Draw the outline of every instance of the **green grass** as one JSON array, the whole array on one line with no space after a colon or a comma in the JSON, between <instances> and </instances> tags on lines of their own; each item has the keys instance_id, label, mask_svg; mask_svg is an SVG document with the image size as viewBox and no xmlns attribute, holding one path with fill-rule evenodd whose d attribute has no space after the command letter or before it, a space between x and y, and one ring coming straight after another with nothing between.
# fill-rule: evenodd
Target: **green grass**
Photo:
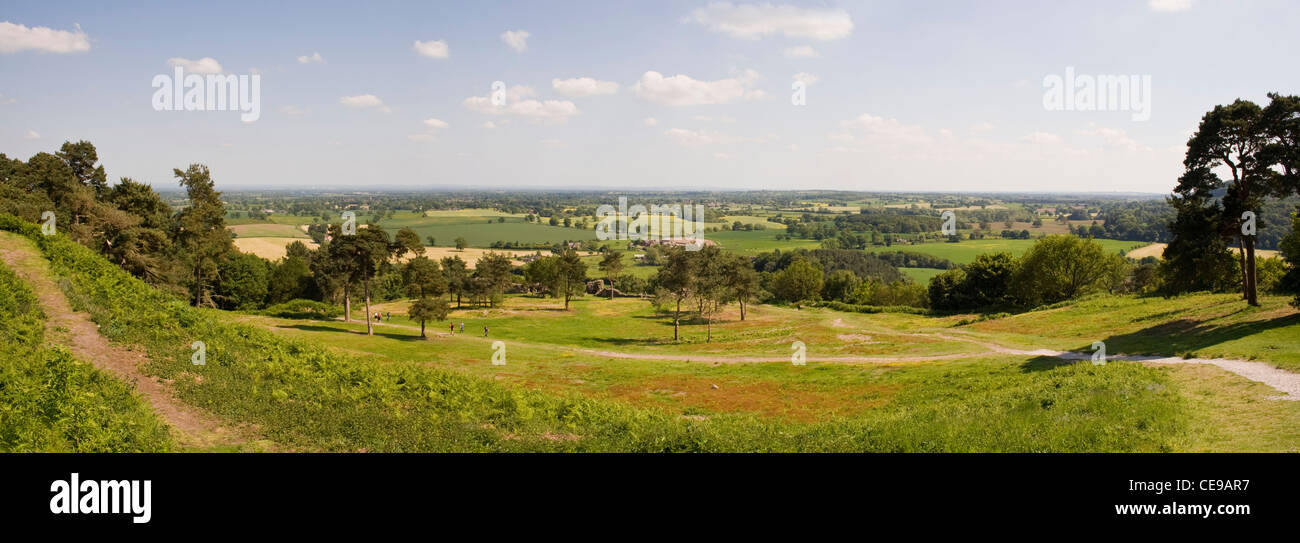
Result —
<instances>
[{"instance_id":1,"label":"green grass","mask_svg":"<svg viewBox=\"0 0 1300 543\"><path fill-rule=\"evenodd\" d=\"M1170 298L1122 296L1097 296L1060 307L971 324L961 328L980 336L1008 344L1031 348L1089 350L1093 341L1105 341L1109 353L1141 354L1261 360L1292 371L1300 371L1300 313L1288 306L1289 299L1281 296L1260 296L1260 307L1254 308L1245 305L1238 294L1191 294Z\"/></svg>"},{"instance_id":2,"label":"green grass","mask_svg":"<svg viewBox=\"0 0 1300 543\"><path fill-rule=\"evenodd\" d=\"M704 237L717 243L728 250L751 256L760 253L769 252L775 249L787 250L799 248L813 249L820 247L820 242L816 240L793 239L787 240L777 240L776 236L785 234L784 230L772 228L760 231L726 231L706 233Z\"/></svg>"},{"instance_id":3,"label":"green grass","mask_svg":"<svg viewBox=\"0 0 1300 543\"><path fill-rule=\"evenodd\" d=\"M897 269L905 275L910 278L915 282L921 284L928 284L930 279L946 271L932 268L911 268L903 267Z\"/></svg>"},{"instance_id":4,"label":"green grass","mask_svg":"<svg viewBox=\"0 0 1300 543\"><path fill-rule=\"evenodd\" d=\"M148 407L125 383L74 358L66 348L45 344L44 319L34 293L11 271L0 264L0 452L165 452L173 446L166 427L158 421ZM26 241L15 236L0 233L6 244Z\"/></svg>"},{"instance_id":5,"label":"green grass","mask_svg":"<svg viewBox=\"0 0 1300 543\"><path fill-rule=\"evenodd\" d=\"M1026 252L1037 240L1014 240L997 238L999 239L967 240L956 243L926 243L913 245L895 244L890 247L874 247L869 250L875 252L900 251L917 252L947 259L957 264L965 264L971 262L978 256L985 253L1009 252L1018 257ZM1104 250L1111 253L1123 252L1146 245L1148 243L1102 239L1095 240L1101 244Z\"/></svg>"}]
</instances>

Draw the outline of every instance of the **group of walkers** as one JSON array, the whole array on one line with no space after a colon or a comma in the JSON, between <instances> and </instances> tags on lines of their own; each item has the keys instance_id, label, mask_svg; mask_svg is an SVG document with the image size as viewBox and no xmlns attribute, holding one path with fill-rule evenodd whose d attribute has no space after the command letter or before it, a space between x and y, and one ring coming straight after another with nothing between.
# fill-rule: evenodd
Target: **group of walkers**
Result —
<instances>
[{"instance_id":1,"label":"group of walkers","mask_svg":"<svg viewBox=\"0 0 1300 543\"><path fill-rule=\"evenodd\" d=\"M380 312L375 312L372 318L376 321L391 321L391 312L382 313ZM449 331L453 334L457 333L456 328L456 322L449 323ZM465 328L465 322L459 322L459 332L464 334ZM483 329L483 333L484 337L488 337L489 333L489 328L486 324Z\"/></svg>"},{"instance_id":2,"label":"group of walkers","mask_svg":"<svg viewBox=\"0 0 1300 543\"><path fill-rule=\"evenodd\" d=\"M457 333L456 329L457 325L454 321L449 324L449 331L453 334ZM459 332L464 334L465 328L465 323L461 322L459 325ZM483 329L484 337L488 337L489 333L489 328L486 324Z\"/></svg>"}]
</instances>

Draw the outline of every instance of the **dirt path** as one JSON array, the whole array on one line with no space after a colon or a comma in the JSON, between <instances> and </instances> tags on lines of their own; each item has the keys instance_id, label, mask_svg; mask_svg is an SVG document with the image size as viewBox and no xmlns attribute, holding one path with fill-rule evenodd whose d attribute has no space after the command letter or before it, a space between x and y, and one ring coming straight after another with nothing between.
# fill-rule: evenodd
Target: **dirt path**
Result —
<instances>
[{"instance_id":1,"label":"dirt path","mask_svg":"<svg viewBox=\"0 0 1300 543\"><path fill-rule=\"evenodd\" d=\"M967 337L934 333L912 333L892 331L869 331L876 334L936 338L982 346L987 352L923 356L865 357L828 357L806 356L806 361L816 362L874 364L956 360L983 357L993 353L1020 356L1045 356L1074 361L1091 360L1091 353L1052 350L1048 349L1024 350ZM1300 401L1300 374L1284 370L1263 362L1241 360L1129 355L1107 355L1109 361L1128 361L1159 365L1170 364L1203 364L1212 365L1247 379L1268 385L1282 394L1271 399ZM752 356L734 357L721 357L709 354L679 355L642 354L580 348L565 348L561 346L510 341L514 343L535 347L561 348L574 352L607 358L715 363L724 364L786 362L791 360L789 356L757 357ZM414 330L418 331L418 327L386 323L376 323L377 326ZM830 325L837 328L852 328L838 317Z\"/></svg>"},{"instance_id":2,"label":"dirt path","mask_svg":"<svg viewBox=\"0 0 1300 543\"><path fill-rule=\"evenodd\" d=\"M224 445L243 445L250 442L244 429L238 429L205 412L184 404L175 398L167 383L143 374L138 368L149 360L144 354L110 344L87 314L74 311L59 286L52 280L47 261L33 248L25 243L10 243L0 250L0 259L33 289L46 316L46 341L68 347L77 359L91 363L98 369L109 372L129 384L146 400L157 416L170 426L177 443L186 448L205 448Z\"/></svg>"}]
</instances>

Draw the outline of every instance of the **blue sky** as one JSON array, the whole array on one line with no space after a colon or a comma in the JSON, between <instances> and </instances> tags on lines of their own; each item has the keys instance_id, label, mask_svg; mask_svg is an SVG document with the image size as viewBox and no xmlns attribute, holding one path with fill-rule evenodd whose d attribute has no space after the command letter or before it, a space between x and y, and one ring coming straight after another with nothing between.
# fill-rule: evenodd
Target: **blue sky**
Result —
<instances>
[{"instance_id":1,"label":"blue sky","mask_svg":"<svg viewBox=\"0 0 1300 543\"><path fill-rule=\"evenodd\" d=\"M371 2L361 6L340 2L79 3L7 2L0 14L0 152L23 159L72 139L95 142L112 180L125 176L171 188L171 168L206 162L221 188L294 187L575 187L648 190L682 188L985 191L1169 191L1181 169L1182 147L1205 110L1239 97L1264 102L1266 92L1300 93L1295 54L1300 48L1300 3L1283 1L1140 0L1087 2L666 2ZM261 76L261 117L247 124L231 111L154 111L152 79L176 64L213 67L225 74ZM1077 74L1151 76L1150 120L1134 121L1131 111L1050 111L1043 104L1045 76L1064 75L1068 66ZM506 106L492 106L489 97L494 80L508 86ZM792 82L805 81L805 105L791 104Z\"/></svg>"}]
</instances>

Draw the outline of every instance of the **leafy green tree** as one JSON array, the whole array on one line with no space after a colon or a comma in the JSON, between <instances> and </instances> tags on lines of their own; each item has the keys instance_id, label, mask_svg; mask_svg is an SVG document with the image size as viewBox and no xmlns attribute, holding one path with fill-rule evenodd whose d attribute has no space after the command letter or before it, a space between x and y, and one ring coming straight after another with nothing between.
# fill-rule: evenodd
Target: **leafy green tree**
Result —
<instances>
[{"instance_id":1,"label":"leafy green tree","mask_svg":"<svg viewBox=\"0 0 1300 543\"><path fill-rule=\"evenodd\" d=\"M1021 259L1014 281L1020 301L1027 306L1054 303L1071 299L1093 292L1108 290L1118 287L1127 270L1127 261L1117 254L1107 253L1101 245L1092 239L1083 239L1070 235L1058 234L1039 239Z\"/></svg>"},{"instance_id":2,"label":"leafy green tree","mask_svg":"<svg viewBox=\"0 0 1300 543\"><path fill-rule=\"evenodd\" d=\"M62 145L60 150L56 155L67 164L78 181L82 184L91 188L97 198L103 197L107 190L107 179L104 167L98 164L97 150L91 142L82 140L76 143L66 142Z\"/></svg>"},{"instance_id":3,"label":"leafy green tree","mask_svg":"<svg viewBox=\"0 0 1300 543\"><path fill-rule=\"evenodd\" d=\"M779 299L791 302L808 301L815 301L819 299L824 283L822 268L817 264L810 261L801 259L796 261L778 273L773 279L773 294Z\"/></svg>"},{"instance_id":4,"label":"leafy green tree","mask_svg":"<svg viewBox=\"0 0 1300 543\"><path fill-rule=\"evenodd\" d=\"M221 260L218 266L218 282L215 289L214 298L223 309L250 310L264 307L268 292L268 262L260 257L248 253L233 252Z\"/></svg>"},{"instance_id":5,"label":"leafy green tree","mask_svg":"<svg viewBox=\"0 0 1300 543\"><path fill-rule=\"evenodd\" d=\"M656 273L652 282L661 293L660 298L674 305L673 313L674 331L674 341L678 341L680 337L680 327L681 303L694 295L694 290L697 284L696 277L699 271L698 261L681 247L675 247L667 250L664 263Z\"/></svg>"},{"instance_id":6,"label":"leafy green tree","mask_svg":"<svg viewBox=\"0 0 1300 543\"><path fill-rule=\"evenodd\" d=\"M406 287L407 294L417 299L433 297L440 297L447 292L447 281L437 261L421 256L408 260L403 270L403 282Z\"/></svg>"},{"instance_id":7,"label":"leafy green tree","mask_svg":"<svg viewBox=\"0 0 1300 543\"><path fill-rule=\"evenodd\" d=\"M603 273L608 285L610 300L614 300L614 281L622 272L624 268L623 255L622 251L612 250L607 252L598 264L598 267Z\"/></svg>"},{"instance_id":8,"label":"leafy green tree","mask_svg":"<svg viewBox=\"0 0 1300 543\"><path fill-rule=\"evenodd\" d=\"M187 193L188 205L178 213L175 223L176 232L174 237L190 262L193 303L196 307L204 304L212 305L207 288L208 278L215 275L217 259L232 251L231 236L224 223L225 207L221 200L221 193L216 191L207 166L193 163L187 170L174 169L174 175Z\"/></svg>"},{"instance_id":9,"label":"leafy green tree","mask_svg":"<svg viewBox=\"0 0 1300 543\"><path fill-rule=\"evenodd\" d=\"M581 259L575 250L567 247L558 257L556 264L555 289L558 295L563 297L565 310L569 310L569 303L572 298L581 294L585 291L587 266Z\"/></svg>"},{"instance_id":10,"label":"leafy green tree","mask_svg":"<svg viewBox=\"0 0 1300 543\"><path fill-rule=\"evenodd\" d=\"M510 285L512 264L509 258L504 254L490 251L482 256L476 263L474 275L482 280L484 288L492 306L496 306L496 301L500 299L505 289Z\"/></svg>"},{"instance_id":11,"label":"leafy green tree","mask_svg":"<svg viewBox=\"0 0 1300 543\"><path fill-rule=\"evenodd\" d=\"M441 261L443 273L446 280L449 294L454 294L456 299L456 307L460 309L462 302L462 296L467 292L469 280L469 274L466 262L458 256L452 256L450 257L444 257Z\"/></svg>"},{"instance_id":12,"label":"leafy green tree","mask_svg":"<svg viewBox=\"0 0 1300 543\"><path fill-rule=\"evenodd\" d=\"M541 295L556 294L551 288L556 281L559 258L555 256L539 257L523 267L525 281Z\"/></svg>"},{"instance_id":13,"label":"leafy green tree","mask_svg":"<svg viewBox=\"0 0 1300 543\"><path fill-rule=\"evenodd\" d=\"M412 229L408 227L404 227L395 235L395 242L402 252L409 252L419 256L423 255L425 251L424 246L421 245L418 234Z\"/></svg>"},{"instance_id":14,"label":"leafy green tree","mask_svg":"<svg viewBox=\"0 0 1300 543\"><path fill-rule=\"evenodd\" d=\"M463 251L467 246L467 242L464 237L458 237L454 241L454 245L458 251Z\"/></svg>"},{"instance_id":15,"label":"leafy green tree","mask_svg":"<svg viewBox=\"0 0 1300 543\"><path fill-rule=\"evenodd\" d=\"M1159 265L1162 293L1169 294L1206 290L1223 291L1231 288L1238 273L1238 267L1227 245L1227 238L1222 235L1224 214L1218 203L1211 199L1210 190L1196 189L1173 195L1167 201L1176 210L1175 219L1167 226L1172 236L1163 253L1163 260ZM1206 176L1210 173L1202 168L1184 174L1184 178L1191 176ZM1180 186L1205 185L1203 181L1180 183Z\"/></svg>"},{"instance_id":16,"label":"leafy green tree","mask_svg":"<svg viewBox=\"0 0 1300 543\"><path fill-rule=\"evenodd\" d=\"M426 321L437 321L445 319L449 312L448 302L440 297L435 298L431 297L422 297L412 304L409 310L408 315L411 319L419 321L421 326L420 337L427 338L426 333Z\"/></svg>"},{"instance_id":17,"label":"leafy green tree","mask_svg":"<svg viewBox=\"0 0 1300 543\"><path fill-rule=\"evenodd\" d=\"M269 304L273 305L296 299L315 299L314 287L315 283L309 264L309 259L301 256L288 255L273 266L268 277L267 297Z\"/></svg>"},{"instance_id":18,"label":"leafy green tree","mask_svg":"<svg viewBox=\"0 0 1300 543\"><path fill-rule=\"evenodd\" d=\"M822 297L828 300L849 301L861 281L852 271L841 269L827 274L822 290Z\"/></svg>"},{"instance_id":19,"label":"leafy green tree","mask_svg":"<svg viewBox=\"0 0 1300 543\"><path fill-rule=\"evenodd\" d=\"M742 255L730 254L722 264L722 273L725 278L732 297L739 305L741 322L745 320L747 304L757 300L763 295L758 274L749 258Z\"/></svg>"}]
</instances>

